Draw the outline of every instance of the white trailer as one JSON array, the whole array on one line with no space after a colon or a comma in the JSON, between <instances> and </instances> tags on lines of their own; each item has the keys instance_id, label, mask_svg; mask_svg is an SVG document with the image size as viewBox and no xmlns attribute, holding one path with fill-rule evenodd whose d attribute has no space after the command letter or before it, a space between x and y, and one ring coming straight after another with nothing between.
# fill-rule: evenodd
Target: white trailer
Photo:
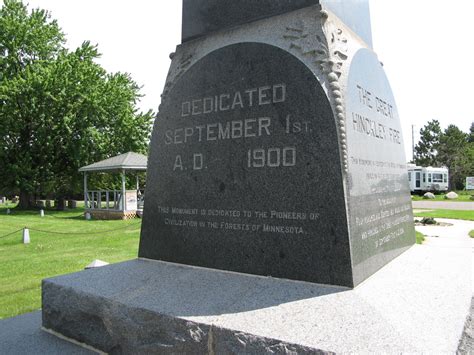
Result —
<instances>
[{"instance_id":1,"label":"white trailer","mask_svg":"<svg viewBox=\"0 0 474 355\"><path fill-rule=\"evenodd\" d=\"M408 164L408 177L411 193L421 193L430 191L433 192L446 192L448 189L449 178L448 172L448 168L444 167L440 168L429 167L425 167L417 166L413 164Z\"/></svg>"}]
</instances>

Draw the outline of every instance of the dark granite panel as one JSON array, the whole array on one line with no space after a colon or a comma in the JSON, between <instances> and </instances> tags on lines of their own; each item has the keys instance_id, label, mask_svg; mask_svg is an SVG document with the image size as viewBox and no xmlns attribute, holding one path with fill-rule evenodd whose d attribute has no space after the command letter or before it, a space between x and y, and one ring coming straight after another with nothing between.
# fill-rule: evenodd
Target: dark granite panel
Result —
<instances>
[{"instance_id":1,"label":"dark granite panel","mask_svg":"<svg viewBox=\"0 0 474 355\"><path fill-rule=\"evenodd\" d=\"M391 88L381 65L373 52L362 48L353 58L350 69L347 90L347 136L349 163L348 205L353 269L355 284L359 283L404 251L415 242L415 235L401 125Z\"/></svg>"},{"instance_id":2,"label":"dark granite panel","mask_svg":"<svg viewBox=\"0 0 474 355\"><path fill-rule=\"evenodd\" d=\"M207 34L212 32L250 22L259 19L269 17L303 8L312 5L318 4L319 0L218 0L183 0L182 43Z\"/></svg>"},{"instance_id":3,"label":"dark granite panel","mask_svg":"<svg viewBox=\"0 0 474 355\"><path fill-rule=\"evenodd\" d=\"M199 61L182 76L165 98L154 129L149 160L146 204L139 253L142 257L228 270L329 284L352 286L352 280L348 233L338 141L334 117L326 95L318 81L307 67L292 55L280 49L266 44L244 43L218 49Z\"/></svg>"}]
</instances>

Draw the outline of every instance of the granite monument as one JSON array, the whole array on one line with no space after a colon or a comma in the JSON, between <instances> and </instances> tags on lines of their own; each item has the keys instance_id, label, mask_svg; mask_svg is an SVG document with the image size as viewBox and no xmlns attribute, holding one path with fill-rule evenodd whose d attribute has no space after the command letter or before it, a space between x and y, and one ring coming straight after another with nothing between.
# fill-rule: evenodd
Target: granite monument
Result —
<instances>
[{"instance_id":1,"label":"granite monument","mask_svg":"<svg viewBox=\"0 0 474 355\"><path fill-rule=\"evenodd\" d=\"M400 123L394 99L381 64L369 46L334 15L309 1L273 2L266 7L251 1L238 2L241 8L233 17L224 16L233 6L221 1L184 1L183 42L174 54L152 138L147 183L147 207L144 214L139 257L275 277L354 287L413 244L415 237Z\"/></svg>"},{"instance_id":2,"label":"granite monument","mask_svg":"<svg viewBox=\"0 0 474 355\"><path fill-rule=\"evenodd\" d=\"M138 259L42 281L43 328L109 353L315 353L326 351L356 352L381 341L383 350L400 342L400 336L389 323L379 321L381 311L356 293L365 286L349 291L410 247L415 239L401 128L395 102L382 66L372 49L367 23L366 2L348 1L331 8L329 0L320 3L315 0L273 1L183 0L183 43L169 56L172 60L152 138L148 162L146 198ZM363 313L365 321L360 332L353 326ZM375 299L391 299L377 294L384 287L375 287ZM282 318L292 327L281 325ZM331 9L344 18L344 22Z\"/></svg>"}]
</instances>

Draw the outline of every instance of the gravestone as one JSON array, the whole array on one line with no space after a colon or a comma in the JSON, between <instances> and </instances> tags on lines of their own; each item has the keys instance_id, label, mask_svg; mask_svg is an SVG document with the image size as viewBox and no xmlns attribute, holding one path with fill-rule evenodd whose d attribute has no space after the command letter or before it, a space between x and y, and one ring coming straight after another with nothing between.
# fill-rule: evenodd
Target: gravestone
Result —
<instances>
[{"instance_id":1,"label":"gravestone","mask_svg":"<svg viewBox=\"0 0 474 355\"><path fill-rule=\"evenodd\" d=\"M274 2L268 7L249 1L240 2L241 10L234 9L234 16L217 18L217 14L228 14L232 6L223 1L184 1L183 42L174 55L151 142L147 187L147 202L142 229L139 257L254 274L353 287L361 282L414 243L415 238L401 128L395 102L382 67L375 54L336 17L319 6L302 1L289 8L288 1ZM247 10L258 18L264 19L247 24Z\"/></svg>"}]
</instances>

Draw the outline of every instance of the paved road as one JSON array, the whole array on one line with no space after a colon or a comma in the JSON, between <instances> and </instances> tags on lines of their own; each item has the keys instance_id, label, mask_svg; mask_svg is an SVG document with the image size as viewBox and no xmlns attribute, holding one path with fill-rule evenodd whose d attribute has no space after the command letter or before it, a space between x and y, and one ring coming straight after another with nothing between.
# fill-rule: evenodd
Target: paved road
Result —
<instances>
[{"instance_id":1,"label":"paved road","mask_svg":"<svg viewBox=\"0 0 474 355\"><path fill-rule=\"evenodd\" d=\"M441 209L462 210L474 210L474 202L454 202L434 201L412 201L413 208L422 209Z\"/></svg>"}]
</instances>

